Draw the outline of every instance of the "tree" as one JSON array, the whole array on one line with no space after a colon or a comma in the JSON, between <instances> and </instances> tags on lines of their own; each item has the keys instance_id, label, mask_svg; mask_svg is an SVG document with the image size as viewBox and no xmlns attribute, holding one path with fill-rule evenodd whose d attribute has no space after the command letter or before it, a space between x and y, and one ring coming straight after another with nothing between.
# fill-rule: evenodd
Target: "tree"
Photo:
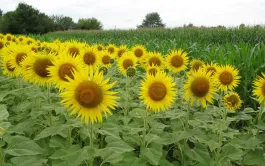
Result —
<instances>
[{"instance_id":1,"label":"tree","mask_svg":"<svg viewBox=\"0 0 265 166\"><path fill-rule=\"evenodd\" d=\"M2 17L3 13L3 12L0 8L0 17Z\"/></svg>"},{"instance_id":2,"label":"tree","mask_svg":"<svg viewBox=\"0 0 265 166\"><path fill-rule=\"evenodd\" d=\"M148 13L145 17L145 18L142 22L142 24L137 26L137 28L152 28L165 27L165 25L166 24L162 23L162 19L161 19L159 14L156 12L151 12L153 13Z\"/></svg>"},{"instance_id":3,"label":"tree","mask_svg":"<svg viewBox=\"0 0 265 166\"><path fill-rule=\"evenodd\" d=\"M78 29L94 30L101 30L103 27L102 23L95 18L87 18L83 19L79 19L77 24L76 27Z\"/></svg>"},{"instance_id":4,"label":"tree","mask_svg":"<svg viewBox=\"0 0 265 166\"><path fill-rule=\"evenodd\" d=\"M19 24L16 19L16 13L13 11L11 11L6 13L1 17L1 21L0 28L1 32L6 33L10 33L14 34L19 33L19 31L17 27L19 27Z\"/></svg>"},{"instance_id":5,"label":"tree","mask_svg":"<svg viewBox=\"0 0 265 166\"><path fill-rule=\"evenodd\" d=\"M73 29L75 26L75 24L72 18L67 16L59 15L54 15L50 17L52 18L51 19L53 20L54 24L54 30L66 30Z\"/></svg>"}]
</instances>

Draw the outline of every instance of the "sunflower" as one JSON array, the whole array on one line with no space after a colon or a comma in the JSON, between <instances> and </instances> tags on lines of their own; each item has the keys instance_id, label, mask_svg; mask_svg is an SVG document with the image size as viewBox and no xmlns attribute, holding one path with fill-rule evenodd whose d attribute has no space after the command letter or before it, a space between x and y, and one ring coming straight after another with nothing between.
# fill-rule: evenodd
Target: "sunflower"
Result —
<instances>
[{"instance_id":1,"label":"sunflower","mask_svg":"<svg viewBox=\"0 0 265 166\"><path fill-rule=\"evenodd\" d=\"M54 54L35 54L35 53L25 59L22 63L23 68L22 72L24 81L28 81L34 83L34 84L45 85L50 83L50 78L49 74L48 69L50 66L54 66L52 62L55 56Z\"/></svg>"},{"instance_id":2,"label":"sunflower","mask_svg":"<svg viewBox=\"0 0 265 166\"><path fill-rule=\"evenodd\" d=\"M0 57L1 55L1 51L5 48L5 44L4 40L1 40L0 38Z\"/></svg>"},{"instance_id":3,"label":"sunflower","mask_svg":"<svg viewBox=\"0 0 265 166\"><path fill-rule=\"evenodd\" d=\"M4 36L1 32L0 34L0 40L5 38L4 37Z\"/></svg>"},{"instance_id":4,"label":"sunflower","mask_svg":"<svg viewBox=\"0 0 265 166\"><path fill-rule=\"evenodd\" d=\"M149 52L145 58L144 61L146 62L142 62L145 64L145 68L146 67L150 66L155 65L161 68L163 68L164 64L164 59L161 54L162 53L154 52Z\"/></svg>"},{"instance_id":5,"label":"sunflower","mask_svg":"<svg viewBox=\"0 0 265 166\"><path fill-rule=\"evenodd\" d=\"M241 101L240 97L237 93L233 92L232 93L226 94L224 97L224 103L225 107L226 107L231 110L233 111L237 109L241 106L242 102L242 99Z\"/></svg>"},{"instance_id":6,"label":"sunflower","mask_svg":"<svg viewBox=\"0 0 265 166\"><path fill-rule=\"evenodd\" d=\"M62 86L61 85L68 81L66 77L66 76L72 79L74 78L73 75L73 70L75 70L78 72L79 72L85 67L79 64L82 64L82 60L77 56L78 57L74 57L71 55L66 53L62 53L60 54L59 54L58 58L54 58L53 62L52 60L53 65L48 67L47 69L49 72L50 81L55 84L55 85L61 89Z\"/></svg>"},{"instance_id":7,"label":"sunflower","mask_svg":"<svg viewBox=\"0 0 265 166\"><path fill-rule=\"evenodd\" d=\"M133 47L132 50L133 54L138 58L140 58L144 56L146 52L146 50L144 46L140 45L137 45Z\"/></svg>"},{"instance_id":8,"label":"sunflower","mask_svg":"<svg viewBox=\"0 0 265 166\"><path fill-rule=\"evenodd\" d=\"M140 98L146 105L147 110L151 110L155 112L159 112L160 110L164 111L170 107L173 103L175 99L176 95L176 89L173 87L177 84L174 82L172 77L168 76L163 72L157 72L155 76L153 75L146 75L146 79L145 80L141 82L140 93Z\"/></svg>"},{"instance_id":9,"label":"sunflower","mask_svg":"<svg viewBox=\"0 0 265 166\"><path fill-rule=\"evenodd\" d=\"M203 67L205 64L204 62L198 59L193 59L191 62L191 68L193 71L197 71L198 69Z\"/></svg>"},{"instance_id":10,"label":"sunflower","mask_svg":"<svg viewBox=\"0 0 265 166\"><path fill-rule=\"evenodd\" d=\"M70 107L71 111L70 116L77 113L77 117L81 117L82 121L84 118L85 123L91 122L92 123L98 122L102 122L102 112L106 116L111 113L110 109L114 109L117 105L117 101L118 97L116 96L117 92L109 91L114 86L116 82L109 84L108 85L109 79L105 80L103 78L103 74L97 70L94 73L92 69L87 70L87 68L79 72L74 71L74 79L66 78L70 81L65 84L66 89L59 95L63 98L61 102L67 107ZM88 75L89 72L89 77Z\"/></svg>"},{"instance_id":11,"label":"sunflower","mask_svg":"<svg viewBox=\"0 0 265 166\"><path fill-rule=\"evenodd\" d=\"M101 44L97 44L96 47L98 51L103 51L104 50L104 46Z\"/></svg>"},{"instance_id":12,"label":"sunflower","mask_svg":"<svg viewBox=\"0 0 265 166\"><path fill-rule=\"evenodd\" d=\"M253 85L253 94L258 97L259 103L263 103L264 105L265 97L265 74L263 73L262 72L262 76L258 76L254 82Z\"/></svg>"},{"instance_id":13,"label":"sunflower","mask_svg":"<svg viewBox=\"0 0 265 166\"><path fill-rule=\"evenodd\" d=\"M198 69L200 70L194 71L189 75L188 74L188 79L185 85L184 86L184 97L187 102L194 103L194 101L197 101L197 103L201 103L204 108L206 107L206 103L207 101L211 103L213 103L213 95L215 95L217 91L216 85L216 81L215 79L211 77L211 72L205 73L207 72L203 69Z\"/></svg>"},{"instance_id":14,"label":"sunflower","mask_svg":"<svg viewBox=\"0 0 265 166\"><path fill-rule=\"evenodd\" d=\"M111 44L109 44L106 49L110 54L111 54L115 53L116 49L117 49L115 45Z\"/></svg>"},{"instance_id":15,"label":"sunflower","mask_svg":"<svg viewBox=\"0 0 265 166\"><path fill-rule=\"evenodd\" d=\"M217 68L217 71L215 75L218 85L219 88L224 91L230 90L234 90L238 85L240 81L239 79L242 77L238 76L239 72L236 68L230 65L226 65Z\"/></svg>"},{"instance_id":16,"label":"sunflower","mask_svg":"<svg viewBox=\"0 0 265 166\"><path fill-rule=\"evenodd\" d=\"M24 42L25 41L25 37L23 36L19 36L18 39L19 42Z\"/></svg>"},{"instance_id":17,"label":"sunflower","mask_svg":"<svg viewBox=\"0 0 265 166\"><path fill-rule=\"evenodd\" d=\"M16 76L15 69L16 68L12 67L10 61L11 63L12 57L10 56L4 56L2 57L2 61L1 65L3 70L3 74L10 77L14 77Z\"/></svg>"},{"instance_id":18,"label":"sunflower","mask_svg":"<svg viewBox=\"0 0 265 166\"><path fill-rule=\"evenodd\" d=\"M204 66L205 69L207 73L210 72L213 74L211 76L215 75L215 74L217 71L218 65L217 65L212 62L211 63Z\"/></svg>"},{"instance_id":19,"label":"sunflower","mask_svg":"<svg viewBox=\"0 0 265 166\"><path fill-rule=\"evenodd\" d=\"M84 43L80 43L75 41L70 42L64 43L64 47L61 48L67 52L65 53L67 53L73 56L77 56L80 55L80 54L82 50L85 46L85 45Z\"/></svg>"},{"instance_id":20,"label":"sunflower","mask_svg":"<svg viewBox=\"0 0 265 166\"><path fill-rule=\"evenodd\" d=\"M100 58L101 60L100 61L103 66L110 66L111 65L110 61L112 58L112 54L105 50L103 51L101 51L100 54Z\"/></svg>"},{"instance_id":21,"label":"sunflower","mask_svg":"<svg viewBox=\"0 0 265 166\"><path fill-rule=\"evenodd\" d=\"M171 71L175 73L178 72L179 72L186 69L187 67L188 62L189 60L187 56L187 53L180 49L176 50L174 50L170 52L171 53L167 56L166 60L167 64L167 66Z\"/></svg>"},{"instance_id":22,"label":"sunflower","mask_svg":"<svg viewBox=\"0 0 265 166\"><path fill-rule=\"evenodd\" d=\"M137 65L137 59L133 54L132 52L126 52L118 61L119 69L122 74L126 75L126 72L129 67L136 67Z\"/></svg>"},{"instance_id":23,"label":"sunflower","mask_svg":"<svg viewBox=\"0 0 265 166\"><path fill-rule=\"evenodd\" d=\"M8 33L8 34L5 35L5 39L10 42L12 40L13 36L14 35L12 35Z\"/></svg>"},{"instance_id":24,"label":"sunflower","mask_svg":"<svg viewBox=\"0 0 265 166\"><path fill-rule=\"evenodd\" d=\"M96 49L98 48L92 47L87 47L83 49L80 54L80 58L82 59L83 64L89 67L91 66L92 67L95 69L99 63L99 59L100 59L98 50Z\"/></svg>"},{"instance_id":25,"label":"sunflower","mask_svg":"<svg viewBox=\"0 0 265 166\"><path fill-rule=\"evenodd\" d=\"M121 58L123 55L127 50L127 46L126 45L122 45L118 48L117 48L116 52L116 56L117 58Z\"/></svg>"},{"instance_id":26,"label":"sunflower","mask_svg":"<svg viewBox=\"0 0 265 166\"><path fill-rule=\"evenodd\" d=\"M157 66L152 64L152 65L147 67L146 70L146 74L153 75L155 76L157 72L160 72L162 70Z\"/></svg>"}]
</instances>

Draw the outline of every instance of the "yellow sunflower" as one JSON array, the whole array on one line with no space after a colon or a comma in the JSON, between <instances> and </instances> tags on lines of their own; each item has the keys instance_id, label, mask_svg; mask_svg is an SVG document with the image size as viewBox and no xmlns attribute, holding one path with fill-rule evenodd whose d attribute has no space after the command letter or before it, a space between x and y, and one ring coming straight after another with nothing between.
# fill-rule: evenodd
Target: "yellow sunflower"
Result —
<instances>
[{"instance_id":1,"label":"yellow sunflower","mask_svg":"<svg viewBox=\"0 0 265 166\"><path fill-rule=\"evenodd\" d=\"M26 37L24 36L19 36L18 39L19 42L24 42Z\"/></svg>"},{"instance_id":2,"label":"yellow sunflower","mask_svg":"<svg viewBox=\"0 0 265 166\"><path fill-rule=\"evenodd\" d=\"M140 99L143 100L143 101L146 106L147 110L151 109L150 110L155 112L159 112L160 110L164 111L170 107L173 103L175 99L176 95L176 89L173 87L177 84L174 82L172 77L168 76L163 72L157 72L155 76L153 75L146 75L146 79L145 80L141 82L140 93Z\"/></svg>"},{"instance_id":3,"label":"yellow sunflower","mask_svg":"<svg viewBox=\"0 0 265 166\"><path fill-rule=\"evenodd\" d=\"M226 106L229 110L233 111L237 109L241 106L242 102L242 100L241 100L239 95L237 93L233 92L232 93L226 94L224 97L224 102L225 108Z\"/></svg>"},{"instance_id":4,"label":"yellow sunflower","mask_svg":"<svg viewBox=\"0 0 265 166\"><path fill-rule=\"evenodd\" d=\"M35 53L25 59L22 63L23 68L22 72L23 78L25 81L31 82L35 84L42 85L50 84L50 78L49 74L48 69L50 66L54 66L52 62L55 56L54 54L35 54Z\"/></svg>"},{"instance_id":5,"label":"yellow sunflower","mask_svg":"<svg viewBox=\"0 0 265 166\"><path fill-rule=\"evenodd\" d=\"M2 56L2 63L0 63L2 67L3 71L3 74L10 77L14 77L16 76L15 69L16 68L12 67L10 61L11 63L12 57L10 56Z\"/></svg>"},{"instance_id":6,"label":"yellow sunflower","mask_svg":"<svg viewBox=\"0 0 265 166\"><path fill-rule=\"evenodd\" d=\"M1 32L0 34L0 40L5 38L4 37L4 36Z\"/></svg>"},{"instance_id":7,"label":"yellow sunflower","mask_svg":"<svg viewBox=\"0 0 265 166\"><path fill-rule=\"evenodd\" d=\"M265 97L265 74L263 73L262 72L262 76L258 76L254 82L253 85L253 94L258 97L259 103L263 103L264 105Z\"/></svg>"},{"instance_id":8,"label":"yellow sunflower","mask_svg":"<svg viewBox=\"0 0 265 166\"><path fill-rule=\"evenodd\" d=\"M96 47L98 51L103 51L104 50L104 46L101 44L97 44Z\"/></svg>"},{"instance_id":9,"label":"yellow sunflower","mask_svg":"<svg viewBox=\"0 0 265 166\"><path fill-rule=\"evenodd\" d=\"M100 56L98 51L97 48L93 47L87 47L83 49L80 54L80 58L82 59L82 63L87 66L90 67L90 66L94 68L94 69L98 67L99 62L100 63L99 59L100 61Z\"/></svg>"},{"instance_id":10,"label":"yellow sunflower","mask_svg":"<svg viewBox=\"0 0 265 166\"><path fill-rule=\"evenodd\" d=\"M171 53L167 56L166 60L168 69L175 73L179 72L183 70L186 70L187 69L187 65L189 61L188 56L187 58L187 53L180 49L176 50L174 50L170 52Z\"/></svg>"},{"instance_id":11,"label":"yellow sunflower","mask_svg":"<svg viewBox=\"0 0 265 166\"><path fill-rule=\"evenodd\" d=\"M191 62L191 68L193 71L197 71L198 69L203 67L205 64L204 62L198 59L193 59Z\"/></svg>"},{"instance_id":12,"label":"yellow sunflower","mask_svg":"<svg viewBox=\"0 0 265 166\"><path fill-rule=\"evenodd\" d=\"M117 105L117 101L118 97L116 96L117 92L110 91L116 82L109 84L108 85L109 79L105 80L103 78L103 74L97 70L94 73L92 69L88 71L86 67L86 69L79 72L74 71L74 79L66 78L70 81L65 84L66 88L60 95L62 98L62 102L66 107L70 107L71 112L70 115L76 114L77 112L77 117L81 117L82 121L84 118L85 123L91 122L92 123L98 122L102 122L102 112L106 116L111 113L110 109L114 109Z\"/></svg>"},{"instance_id":13,"label":"yellow sunflower","mask_svg":"<svg viewBox=\"0 0 265 166\"><path fill-rule=\"evenodd\" d=\"M65 53L67 53L73 56L77 56L80 55L80 54L82 50L85 46L85 43L75 42L77 41L71 41L73 42L68 42L64 43L64 47L61 48L67 52Z\"/></svg>"},{"instance_id":14,"label":"yellow sunflower","mask_svg":"<svg viewBox=\"0 0 265 166\"><path fill-rule=\"evenodd\" d=\"M138 58L140 58L144 56L146 52L146 50L144 46L140 45L137 45L133 47L132 50L133 54Z\"/></svg>"},{"instance_id":15,"label":"yellow sunflower","mask_svg":"<svg viewBox=\"0 0 265 166\"><path fill-rule=\"evenodd\" d=\"M0 57L1 55L1 51L5 48L5 44L4 40L0 39Z\"/></svg>"},{"instance_id":16,"label":"yellow sunflower","mask_svg":"<svg viewBox=\"0 0 265 166\"><path fill-rule=\"evenodd\" d=\"M129 67L133 67L133 68L137 66L137 59L133 54L132 52L126 52L118 61L119 69L122 74L126 75L126 72Z\"/></svg>"},{"instance_id":17,"label":"yellow sunflower","mask_svg":"<svg viewBox=\"0 0 265 166\"><path fill-rule=\"evenodd\" d=\"M211 63L204 66L205 69L207 73L210 72L213 74L211 76L215 75L215 74L217 71L217 69L219 66L212 62Z\"/></svg>"},{"instance_id":18,"label":"yellow sunflower","mask_svg":"<svg viewBox=\"0 0 265 166\"><path fill-rule=\"evenodd\" d=\"M109 44L106 48L106 49L110 54L114 54L116 51L117 47L115 45L111 44Z\"/></svg>"},{"instance_id":19,"label":"yellow sunflower","mask_svg":"<svg viewBox=\"0 0 265 166\"><path fill-rule=\"evenodd\" d=\"M58 86L60 90L62 90L62 86L60 86L66 83L64 82L68 82L66 76L72 79L74 79L73 74L73 70L75 70L78 72L79 72L85 67L82 65L82 61L79 56L74 57L71 55L66 53L63 53L59 54L58 58L54 58L53 62L52 60L53 65L48 67L47 69L49 72L50 81L56 85L57 88Z\"/></svg>"},{"instance_id":20,"label":"yellow sunflower","mask_svg":"<svg viewBox=\"0 0 265 166\"><path fill-rule=\"evenodd\" d=\"M116 56L117 58L121 58L123 55L127 50L127 46L125 45L121 45L120 47L116 49Z\"/></svg>"},{"instance_id":21,"label":"yellow sunflower","mask_svg":"<svg viewBox=\"0 0 265 166\"><path fill-rule=\"evenodd\" d=\"M195 101L200 104L200 102L205 109L206 106L206 102L213 103L213 95L215 95L217 91L216 85L216 81L215 79L211 77L211 72L205 73L207 72L203 69L198 69L200 70L194 71L189 75L188 74L188 79L185 85L184 86L184 97L186 101L191 103L191 105Z\"/></svg>"},{"instance_id":22,"label":"yellow sunflower","mask_svg":"<svg viewBox=\"0 0 265 166\"><path fill-rule=\"evenodd\" d=\"M239 70L234 67L230 65L226 65L217 68L217 71L215 75L218 85L219 88L224 91L230 90L234 90L238 85L240 81L239 79L242 78L237 74L239 74Z\"/></svg>"},{"instance_id":23,"label":"yellow sunflower","mask_svg":"<svg viewBox=\"0 0 265 166\"><path fill-rule=\"evenodd\" d=\"M110 61L113 57L112 54L105 50L103 51L101 51L100 54L100 63L104 66L110 66L111 65Z\"/></svg>"},{"instance_id":24,"label":"yellow sunflower","mask_svg":"<svg viewBox=\"0 0 265 166\"><path fill-rule=\"evenodd\" d=\"M5 35L6 42L7 40L8 42L12 41L13 35L12 35L8 33L8 34Z\"/></svg>"},{"instance_id":25,"label":"yellow sunflower","mask_svg":"<svg viewBox=\"0 0 265 166\"><path fill-rule=\"evenodd\" d=\"M146 70L146 74L153 75L155 76L157 72L160 72L162 70L157 66L152 64L152 65L147 67Z\"/></svg>"},{"instance_id":26,"label":"yellow sunflower","mask_svg":"<svg viewBox=\"0 0 265 166\"><path fill-rule=\"evenodd\" d=\"M146 62L142 62L145 64L145 68L146 67L150 66L155 65L161 68L165 67L164 66L164 59L161 54L162 53L156 52L149 52L145 58L144 61Z\"/></svg>"}]
</instances>

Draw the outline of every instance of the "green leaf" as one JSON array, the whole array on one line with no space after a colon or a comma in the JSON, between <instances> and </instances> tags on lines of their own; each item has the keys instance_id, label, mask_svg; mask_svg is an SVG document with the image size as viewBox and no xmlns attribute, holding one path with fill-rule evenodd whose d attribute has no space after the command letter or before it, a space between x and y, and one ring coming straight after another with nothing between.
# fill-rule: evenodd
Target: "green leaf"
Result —
<instances>
[{"instance_id":1,"label":"green leaf","mask_svg":"<svg viewBox=\"0 0 265 166\"><path fill-rule=\"evenodd\" d=\"M250 152L244 157L243 162L244 164L249 165L255 165L259 166L264 165L265 161L264 151L260 149L256 149L256 150Z\"/></svg>"},{"instance_id":2,"label":"green leaf","mask_svg":"<svg viewBox=\"0 0 265 166\"><path fill-rule=\"evenodd\" d=\"M232 160L236 160L240 161L242 157L245 153L241 149L237 148L234 146L230 144L227 144L223 146L222 149L221 154L222 156L230 158Z\"/></svg>"},{"instance_id":3,"label":"green leaf","mask_svg":"<svg viewBox=\"0 0 265 166\"><path fill-rule=\"evenodd\" d=\"M11 140L7 140L9 141L5 140L10 144L8 144L8 148L5 150L5 154L6 153L13 156L24 156L35 155L42 154L44 151L41 147L32 140L29 140L28 138L21 136L11 136L7 138Z\"/></svg>"},{"instance_id":4,"label":"green leaf","mask_svg":"<svg viewBox=\"0 0 265 166\"><path fill-rule=\"evenodd\" d=\"M146 157L147 160L150 164L155 165L159 165L160 159L162 156L162 146L154 144L151 144L153 145L149 148L146 148L146 147L142 149L141 150L141 154Z\"/></svg>"},{"instance_id":5,"label":"green leaf","mask_svg":"<svg viewBox=\"0 0 265 166\"><path fill-rule=\"evenodd\" d=\"M160 160L159 164L160 163L159 165L162 166L175 166L168 161L166 160Z\"/></svg>"},{"instance_id":6,"label":"green leaf","mask_svg":"<svg viewBox=\"0 0 265 166\"><path fill-rule=\"evenodd\" d=\"M16 164L14 165L25 166L41 166L48 161L48 159L44 159L39 156L25 156L21 157L15 157L11 159L11 163Z\"/></svg>"},{"instance_id":7,"label":"green leaf","mask_svg":"<svg viewBox=\"0 0 265 166\"><path fill-rule=\"evenodd\" d=\"M6 105L0 104L0 121L7 120L7 119L9 115L8 111L7 110Z\"/></svg>"},{"instance_id":8,"label":"green leaf","mask_svg":"<svg viewBox=\"0 0 265 166\"><path fill-rule=\"evenodd\" d=\"M184 151L185 154L192 160L193 160L197 161L206 166L206 165L210 165L209 162L211 160L207 147L201 144L197 143L195 143L195 145L194 149L186 148Z\"/></svg>"},{"instance_id":9,"label":"green leaf","mask_svg":"<svg viewBox=\"0 0 265 166\"><path fill-rule=\"evenodd\" d=\"M108 162L114 165L115 164L121 161L122 161L123 158L125 153L121 152L118 151L118 152L112 148L106 147L108 148L100 149L99 155L102 157L103 160L102 163L106 163Z\"/></svg>"},{"instance_id":10,"label":"green leaf","mask_svg":"<svg viewBox=\"0 0 265 166\"><path fill-rule=\"evenodd\" d=\"M37 140L48 137L49 136L59 135L64 136L64 133L62 131L68 127L65 125L59 125L57 126L53 126L46 128L42 131L41 132L41 133L35 136L34 140Z\"/></svg>"},{"instance_id":11,"label":"green leaf","mask_svg":"<svg viewBox=\"0 0 265 166\"><path fill-rule=\"evenodd\" d=\"M68 147L66 146L69 144L68 140L60 136L59 136L55 135L57 136L52 136L51 140L50 138L50 142L49 146L53 148L59 147L62 148Z\"/></svg>"},{"instance_id":12,"label":"green leaf","mask_svg":"<svg viewBox=\"0 0 265 166\"><path fill-rule=\"evenodd\" d=\"M127 144L127 143L120 139L114 138L116 137L107 136L105 140L106 140L107 144L107 147L112 149L113 150L118 153L122 153L129 152L134 150L134 148L133 148Z\"/></svg>"}]
</instances>

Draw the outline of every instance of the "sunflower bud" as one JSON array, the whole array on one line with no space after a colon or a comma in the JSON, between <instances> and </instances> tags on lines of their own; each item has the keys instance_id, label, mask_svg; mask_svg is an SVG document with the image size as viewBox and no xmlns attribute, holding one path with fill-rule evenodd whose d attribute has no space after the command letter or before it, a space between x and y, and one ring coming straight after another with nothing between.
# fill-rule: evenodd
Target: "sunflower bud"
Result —
<instances>
[{"instance_id":1,"label":"sunflower bud","mask_svg":"<svg viewBox=\"0 0 265 166\"><path fill-rule=\"evenodd\" d=\"M111 59L109 60L110 64L114 64L115 60L113 59Z\"/></svg>"},{"instance_id":2,"label":"sunflower bud","mask_svg":"<svg viewBox=\"0 0 265 166\"><path fill-rule=\"evenodd\" d=\"M129 67L126 71L126 75L130 77L134 76L136 73L136 69L132 67Z\"/></svg>"},{"instance_id":3,"label":"sunflower bud","mask_svg":"<svg viewBox=\"0 0 265 166\"><path fill-rule=\"evenodd\" d=\"M99 72L103 72L103 75L105 75L109 72L108 71L107 67L102 66L99 70Z\"/></svg>"}]
</instances>

